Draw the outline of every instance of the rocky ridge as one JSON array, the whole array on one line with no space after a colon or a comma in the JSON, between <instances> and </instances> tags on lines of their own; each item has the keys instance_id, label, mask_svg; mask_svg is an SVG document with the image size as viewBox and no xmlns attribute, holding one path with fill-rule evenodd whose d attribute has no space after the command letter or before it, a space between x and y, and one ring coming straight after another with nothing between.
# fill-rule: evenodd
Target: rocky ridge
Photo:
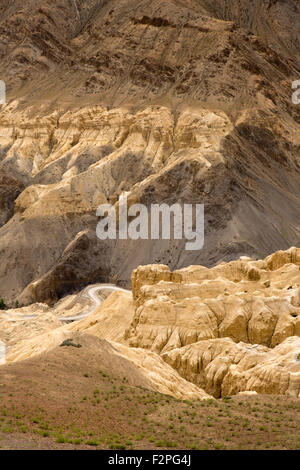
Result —
<instances>
[{"instance_id":1,"label":"rocky ridge","mask_svg":"<svg viewBox=\"0 0 300 470\"><path fill-rule=\"evenodd\" d=\"M56 0L49 5L37 0L8 2L1 0L0 5L0 78L7 83L7 104L0 109L0 279L0 294L11 307L17 299L21 303L52 302L93 282L111 281L129 285L131 273L138 265L161 263L175 270L195 263L210 267L220 262L234 260L243 255L262 258L279 249L286 249L299 243L299 108L292 103L292 83L300 74L299 41L299 6L296 1L255 1L239 0L234 6L228 1L147 1ZM206 212L205 250L187 253L181 241L155 243L151 241L101 242L96 237L96 209L102 202L115 204L124 190L130 193L129 203L204 203Z\"/></svg>"},{"instance_id":2,"label":"rocky ridge","mask_svg":"<svg viewBox=\"0 0 300 470\"><path fill-rule=\"evenodd\" d=\"M114 292L89 316L77 322L55 328L51 325L46 333L35 331L31 338L20 340L19 334L11 343L7 356L8 363L29 359L51 350L70 337L80 341L80 335L94 336L111 343L117 352L147 372L160 388L155 388L182 398L184 391L194 397L197 389L190 388L188 384L198 387L198 397L205 399L209 396L216 398L242 393L279 394L300 397L300 249L292 248L286 251L277 252L263 260L258 261L248 258L242 258L236 261L222 264L210 269L200 266L194 266L171 272L167 266L159 265L140 266L132 275L132 293ZM43 313L39 316L41 323L44 319Z\"/></svg>"}]
</instances>

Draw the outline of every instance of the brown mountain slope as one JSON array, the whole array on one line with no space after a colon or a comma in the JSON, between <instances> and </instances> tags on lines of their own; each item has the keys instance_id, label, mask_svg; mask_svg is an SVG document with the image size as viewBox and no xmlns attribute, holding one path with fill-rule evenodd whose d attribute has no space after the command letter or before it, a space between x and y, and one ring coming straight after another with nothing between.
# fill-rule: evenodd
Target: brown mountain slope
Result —
<instances>
[{"instance_id":1,"label":"brown mountain slope","mask_svg":"<svg viewBox=\"0 0 300 470\"><path fill-rule=\"evenodd\" d=\"M56 318L67 305L76 309L80 308L75 296L62 301L53 309L41 304L10 311L2 316L0 328L8 330L6 336L1 335L7 346L6 359L8 363L31 359L51 351L65 340L84 334L100 338L111 345L111 352L123 357L150 379L156 390L179 397L196 397L195 385L200 386L198 398L206 398L203 391L217 398L242 392L276 394L300 397L300 249L294 248L277 252L263 260L257 261L245 258L208 269L202 266L194 266L171 272L167 266L159 265L140 266L132 275L132 292L115 292L88 316L78 321L61 326ZM30 310L39 314L36 319L28 321L19 318ZM183 382L177 372L182 376Z\"/></svg>"},{"instance_id":2,"label":"brown mountain slope","mask_svg":"<svg viewBox=\"0 0 300 470\"><path fill-rule=\"evenodd\" d=\"M83 347L59 347L34 359L0 367L1 380L0 391L1 406L0 429L0 449L51 449L55 448L142 449L255 449L299 449L299 400L291 397L255 395L239 396L224 400L179 400L156 391L142 373L125 359L118 356L110 344L87 335L77 338Z\"/></svg>"},{"instance_id":3,"label":"brown mountain slope","mask_svg":"<svg viewBox=\"0 0 300 470\"><path fill-rule=\"evenodd\" d=\"M8 301L21 297L27 301L53 299L84 284L110 279L128 282L132 269L141 264L160 262L176 268L199 263L210 266L220 261L234 259L242 255L261 256L298 244L300 239L299 216L300 207L299 146L300 109L291 102L291 83L300 76L298 44L300 31L299 8L294 1L278 2L241 1L237 2L217 1L74 1L57 0L49 4L32 0L28 3L0 1L0 78L7 82L8 98L0 113L1 228L0 233L0 294ZM97 206L103 202L115 202L122 191L130 191L130 201L204 203L206 207L206 233L205 248L197 252L186 252L183 242L122 242L100 243L95 234ZM32 282L38 281L42 288L34 290L36 297L28 297Z\"/></svg>"},{"instance_id":4,"label":"brown mountain slope","mask_svg":"<svg viewBox=\"0 0 300 470\"><path fill-rule=\"evenodd\" d=\"M115 448L200 448L210 449L299 448L300 342L300 249L294 248L287 251L279 251L260 261L245 258L208 269L202 266L194 266L171 272L167 266L159 265L140 266L132 275L132 292L114 292L88 316L76 322L61 325L56 315L85 312L89 299L74 295L62 300L52 309L43 303L4 312L0 316L0 338L6 342L6 364L0 365L0 448ZM34 319L19 319L30 311L39 315Z\"/></svg>"}]
</instances>

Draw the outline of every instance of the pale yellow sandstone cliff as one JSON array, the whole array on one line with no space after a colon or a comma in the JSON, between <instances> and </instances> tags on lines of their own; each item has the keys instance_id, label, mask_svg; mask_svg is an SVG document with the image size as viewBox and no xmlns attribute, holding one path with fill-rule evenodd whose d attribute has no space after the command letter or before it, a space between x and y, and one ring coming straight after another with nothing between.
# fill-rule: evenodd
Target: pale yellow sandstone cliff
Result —
<instances>
[{"instance_id":1,"label":"pale yellow sandstone cliff","mask_svg":"<svg viewBox=\"0 0 300 470\"><path fill-rule=\"evenodd\" d=\"M194 266L173 272L163 265L140 266L132 275L132 293L114 292L91 314L82 320L62 326L50 323L48 318L82 311L83 296L67 297L52 309L42 304L31 307L33 311L42 313L32 324L34 328L30 335L26 323L26 339L20 338L25 322L10 329L11 342L7 357L9 363L33 357L53 349L65 340L81 334L96 336L112 343L116 349L139 368L156 383L160 390L178 397L195 396L195 387L199 387L199 396L205 397L205 393L217 397L235 394L241 392L252 392L300 396L300 248L292 248L287 251L277 252L263 260L257 261L245 258L209 269L199 266ZM12 310L5 314L14 316L30 312L30 306L24 309Z\"/></svg>"}]
</instances>

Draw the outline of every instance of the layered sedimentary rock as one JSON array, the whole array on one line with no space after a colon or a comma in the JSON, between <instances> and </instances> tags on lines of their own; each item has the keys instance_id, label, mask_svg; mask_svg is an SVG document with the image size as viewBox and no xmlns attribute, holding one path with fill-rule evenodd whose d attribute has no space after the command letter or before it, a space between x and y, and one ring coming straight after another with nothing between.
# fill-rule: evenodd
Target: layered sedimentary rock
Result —
<instances>
[{"instance_id":1,"label":"layered sedimentary rock","mask_svg":"<svg viewBox=\"0 0 300 470\"><path fill-rule=\"evenodd\" d=\"M300 249L292 248L286 252L278 252L261 261L245 259L222 264L210 269L200 266L192 266L172 273L166 266L147 266L138 268L132 275L133 292L136 308L132 323L126 334L130 345L148 348L154 351L163 352L203 340L230 337L235 341L274 347L290 336L300 336Z\"/></svg>"},{"instance_id":2,"label":"layered sedimentary rock","mask_svg":"<svg viewBox=\"0 0 300 470\"><path fill-rule=\"evenodd\" d=\"M64 310L75 313L83 309L79 301L83 297L69 296L51 309L45 305L32 305L32 311L40 311L39 317L33 322L30 336L24 321L9 332L11 340L8 344L7 361L14 362L31 358L50 351L66 340L81 335L98 337L112 344L116 351L154 378L155 383L160 383L160 390L178 397L189 396L195 396L195 388L189 388L188 383L199 388L199 397L206 397L205 393L216 398L246 392L300 396L300 248L291 248L290 250L277 252L263 260L257 261L245 258L209 269L201 266L193 266L172 272L164 265L141 266L132 274L132 292L115 292L107 297L105 301L88 316L74 323L56 327L48 322L48 317L54 318ZM8 311L15 317L29 311L30 307ZM20 336L23 327L26 338ZM181 382L179 376L186 381Z\"/></svg>"},{"instance_id":3,"label":"layered sedimentary rock","mask_svg":"<svg viewBox=\"0 0 300 470\"><path fill-rule=\"evenodd\" d=\"M178 0L148 2L87 0L76 1L56 0L50 4L31 1L0 2L0 77L7 83L7 104L0 109L0 255L0 295L11 305L17 298L21 303L50 302L89 283L111 280L129 284L132 269L141 264L164 263L174 270L193 264L211 265L243 256L263 257L278 249L286 249L299 243L299 108L292 103L292 82L299 76L299 7L295 1L277 2L230 2L190 1L184 4ZM205 248L199 251L185 251L185 241L100 241L96 236L96 209L100 203L115 203L124 191L129 192L129 203L205 203Z\"/></svg>"},{"instance_id":4,"label":"layered sedimentary rock","mask_svg":"<svg viewBox=\"0 0 300 470\"><path fill-rule=\"evenodd\" d=\"M163 359L175 369L187 380L196 384L217 398L224 396L233 395L239 392L250 391L267 394L279 394L300 397L300 337L289 337L273 349L258 345L252 345L240 342L236 344L231 338L225 338L201 341L185 347L167 352L162 355Z\"/></svg>"},{"instance_id":5,"label":"layered sedimentary rock","mask_svg":"<svg viewBox=\"0 0 300 470\"><path fill-rule=\"evenodd\" d=\"M132 321L124 334L129 346L142 347L160 353L165 361L173 367L186 379L196 384L215 397L235 394L239 392L250 391L261 393L277 393L300 397L300 249L292 248L285 252L277 252L264 260L256 261L245 258L209 269L199 266L195 266L172 272L165 266L155 265L140 267L133 273L132 282L135 311Z\"/></svg>"},{"instance_id":6,"label":"layered sedimentary rock","mask_svg":"<svg viewBox=\"0 0 300 470\"><path fill-rule=\"evenodd\" d=\"M7 99L0 111L0 295L10 307L21 305L0 314L0 340L6 342L8 363L50 353L64 341L73 337L85 344L100 345L104 355L125 358L131 372L139 370L150 387L175 396L207 398L207 394L217 397L243 392L276 393L299 396L300 277L300 225L300 107L292 102L292 82L300 78L300 9L297 1L203 0L180 1L95 0L13 1L0 0L0 77L7 85ZM187 251L186 240L98 240L96 233L98 205L110 203L118 210L118 198L126 191L129 205L139 202L150 208L151 203L205 204L205 242L203 250ZM79 294L86 285L110 281L129 286L132 270L132 294L114 293L88 317L72 324L62 325L59 317L87 313L91 307Z\"/></svg>"}]
</instances>

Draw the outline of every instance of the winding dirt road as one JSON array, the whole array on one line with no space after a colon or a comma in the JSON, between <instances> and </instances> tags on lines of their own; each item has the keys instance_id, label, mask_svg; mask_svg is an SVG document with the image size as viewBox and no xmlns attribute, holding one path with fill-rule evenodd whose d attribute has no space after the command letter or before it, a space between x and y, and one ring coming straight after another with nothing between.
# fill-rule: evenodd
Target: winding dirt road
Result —
<instances>
[{"instance_id":1,"label":"winding dirt road","mask_svg":"<svg viewBox=\"0 0 300 470\"><path fill-rule=\"evenodd\" d=\"M91 308L87 313L78 316L68 317L59 317L59 320L65 322L77 321L86 317L95 311L96 308L105 300L96 293L100 290L118 291L130 293L131 291L109 284L98 284L90 286L84 291L82 295L91 299L94 305Z\"/></svg>"},{"instance_id":2,"label":"winding dirt road","mask_svg":"<svg viewBox=\"0 0 300 470\"><path fill-rule=\"evenodd\" d=\"M99 290L104 291L102 290L107 290L112 292L117 291L125 292L130 293L131 291L118 287L112 284L96 284L88 287L81 293L81 296L92 300L92 305L88 312L84 314L70 317L57 317L62 322L72 322L80 320L88 316L95 311L96 308L104 302L104 298L97 294ZM11 319L11 321L24 320L31 320L36 318L40 315L24 315L17 318Z\"/></svg>"}]
</instances>

